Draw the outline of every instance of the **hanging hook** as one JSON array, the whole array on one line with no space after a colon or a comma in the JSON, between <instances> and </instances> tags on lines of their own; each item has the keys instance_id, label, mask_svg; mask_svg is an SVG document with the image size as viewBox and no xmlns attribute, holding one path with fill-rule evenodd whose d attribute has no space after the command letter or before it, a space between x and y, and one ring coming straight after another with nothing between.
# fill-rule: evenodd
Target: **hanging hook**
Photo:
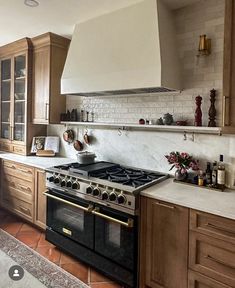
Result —
<instances>
[{"instance_id":1,"label":"hanging hook","mask_svg":"<svg viewBox=\"0 0 235 288\"><path fill-rule=\"evenodd\" d=\"M191 141L194 142L195 140L195 133L193 131L192 134Z\"/></svg>"},{"instance_id":2,"label":"hanging hook","mask_svg":"<svg viewBox=\"0 0 235 288\"><path fill-rule=\"evenodd\" d=\"M184 135L183 138L184 136L183 140L186 141L187 139L187 135L186 131L184 131Z\"/></svg>"},{"instance_id":3,"label":"hanging hook","mask_svg":"<svg viewBox=\"0 0 235 288\"><path fill-rule=\"evenodd\" d=\"M121 136L122 134L121 128L118 128L118 136Z\"/></svg>"},{"instance_id":4,"label":"hanging hook","mask_svg":"<svg viewBox=\"0 0 235 288\"><path fill-rule=\"evenodd\" d=\"M85 130L85 134L88 134L88 128L86 126Z\"/></svg>"}]
</instances>

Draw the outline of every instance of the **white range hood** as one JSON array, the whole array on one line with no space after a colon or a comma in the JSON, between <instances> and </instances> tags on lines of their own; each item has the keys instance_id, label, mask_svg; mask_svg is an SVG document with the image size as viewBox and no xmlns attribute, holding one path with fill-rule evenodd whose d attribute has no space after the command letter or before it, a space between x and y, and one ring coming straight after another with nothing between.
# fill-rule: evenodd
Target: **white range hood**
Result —
<instances>
[{"instance_id":1,"label":"white range hood","mask_svg":"<svg viewBox=\"0 0 235 288\"><path fill-rule=\"evenodd\" d=\"M174 21L170 10L159 0L145 0L135 4L89 20L76 25L70 46L61 81L61 90L62 94L71 94L87 96L140 93L149 92L160 92L180 90L180 77L177 53L176 34L174 28Z\"/></svg>"}]
</instances>

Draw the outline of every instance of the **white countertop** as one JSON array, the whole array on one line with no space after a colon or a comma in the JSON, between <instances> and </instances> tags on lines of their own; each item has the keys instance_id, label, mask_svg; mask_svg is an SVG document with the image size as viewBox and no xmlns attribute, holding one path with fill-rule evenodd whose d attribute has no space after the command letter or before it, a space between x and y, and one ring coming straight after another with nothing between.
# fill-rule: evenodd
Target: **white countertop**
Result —
<instances>
[{"instance_id":1,"label":"white countertop","mask_svg":"<svg viewBox=\"0 0 235 288\"><path fill-rule=\"evenodd\" d=\"M3 152L1 150L0 154L0 158L7 160L15 161L23 164L35 167L41 169L45 169L53 166L65 164L69 163L76 162L76 159L67 158L63 157L48 157L28 156L24 156L11 153Z\"/></svg>"},{"instance_id":2,"label":"white countertop","mask_svg":"<svg viewBox=\"0 0 235 288\"><path fill-rule=\"evenodd\" d=\"M230 190L223 192L213 190L194 186L187 185L183 183L179 183L173 182L173 178L171 178L164 181L146 189L141 192L141 195L151 198L168 202L190 208L210 213L228 218L235 220L235 190Z\"/></svg>"}]
</instances>

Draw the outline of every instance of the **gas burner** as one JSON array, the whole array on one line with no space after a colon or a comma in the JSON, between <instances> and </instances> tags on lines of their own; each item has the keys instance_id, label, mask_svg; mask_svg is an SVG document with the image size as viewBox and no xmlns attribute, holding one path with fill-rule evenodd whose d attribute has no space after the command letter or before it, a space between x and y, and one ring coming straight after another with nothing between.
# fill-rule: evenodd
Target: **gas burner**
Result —
<instances>
[{"instance_id":1,"label":"gas burner","mask_svg":"<svg viewBox=\"0 0 235 288\"><path fill-rule=\"evenodd\" d=\"M49 168L47 172L54 173L49 175L48 180L51 186L60 186L64 189L76 190L75 193L84 193L96 197L100 197L97 199L104 201L110 201L116 205L120 204L117 199L121 197L120 193L124 193L126 195L138 195L138 192L167 178L169 175L162 173L153 171L137 169L130 167L126 167L118 164L101 161L90 164L71 163L66 165L62 165ZM129 209L128 202L127 200L124 205Z\"/></svg>"}]
</instances>

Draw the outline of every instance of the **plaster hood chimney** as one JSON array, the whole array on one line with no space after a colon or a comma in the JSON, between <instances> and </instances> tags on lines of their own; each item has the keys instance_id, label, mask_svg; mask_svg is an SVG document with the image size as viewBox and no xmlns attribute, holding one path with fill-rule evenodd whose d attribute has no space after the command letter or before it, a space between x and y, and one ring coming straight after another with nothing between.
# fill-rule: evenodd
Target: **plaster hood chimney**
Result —
<instances>
[{"instance_id":1,"label":"plaster hood chimney","mask_svg":"<svg viewBox=\"0 0 235 288\"><path fill-rule=\"evenodd\" d=\"M145 0L135 4L100 16L78 24L76 25L70 46L61 81L61 90L62 94L71 94L87 96L123 94L161 92L175 91L180 89L179 66L177 54L176 36L172 14L162 0Z\"/></svg>"}]
</instances>

